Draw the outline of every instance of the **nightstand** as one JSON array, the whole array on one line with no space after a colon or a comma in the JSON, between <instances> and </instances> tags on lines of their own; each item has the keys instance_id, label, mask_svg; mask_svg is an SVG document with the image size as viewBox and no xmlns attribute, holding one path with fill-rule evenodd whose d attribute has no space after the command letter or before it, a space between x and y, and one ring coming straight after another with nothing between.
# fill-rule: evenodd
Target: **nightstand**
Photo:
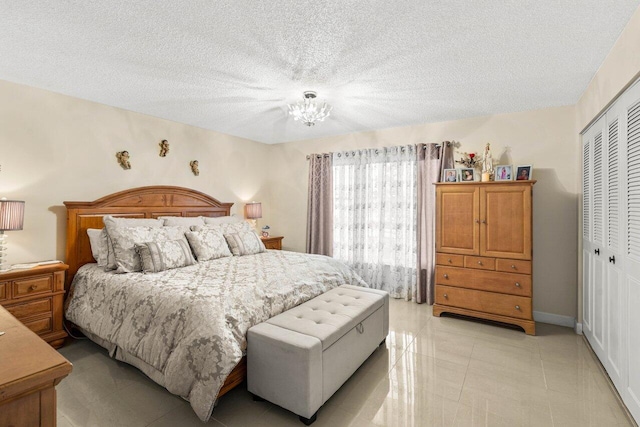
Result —
<instances>
[{"instance_id":1,"label":"nightstand","mask_svg":"<svg viewBox=\"0 0 640 427\"><path fill-rule=\"evenodd\" d=\"M262 241L267 249L282 250L282 241L284 237L282 236L271 236L267 237L261 237Z\"/></svg>"},{"instance_id":2,"label":"nightstand","mask_svg":"<svg viewBox=\"0 0 640 427\"><path fill-rule=\"evenodd\" d=\"M69 267L65 264L60 263L26 269L16 270L0 273L0 303L10 313L54 348L58 348L62 346L67 335L63 328L63 312L65 272Z\"/></svg>"}]
</instances>

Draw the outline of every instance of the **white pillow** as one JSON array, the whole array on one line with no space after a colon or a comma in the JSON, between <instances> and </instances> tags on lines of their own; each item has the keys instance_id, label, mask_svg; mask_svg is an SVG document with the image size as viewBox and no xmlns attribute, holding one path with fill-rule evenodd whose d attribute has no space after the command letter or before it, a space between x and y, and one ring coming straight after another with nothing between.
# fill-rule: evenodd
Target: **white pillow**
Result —
<instances>
[{"instance_id":1,"label":"white pillow","mask_svg":"<svg viewBox=\"0 0 640 427\"><path fill-rule=\"evenodd\" d=\"M217 230L223 235L235 233L242 231L252 231L251 226L245 221L238 222L227 223L213 224L208 224L204 226L192 226L191 229L193 231L200 231L206 229L210 229Z\"/></svg>"},{"instance_id":2,"label":"white pillow","mask_svg":"<svg viewBox=\"0 0 640 427\"><path fill-rule=\"evenodd\" d=\"M109 251L108 246L108 242L106 230L104 229L87 229L87 233L89 237L91 249L93 257L97 263L97 265L103 268L107 266L108 255Z\"/></svg>"},{"instance_id":3,"label":"white pillow","mask_svg":"<svg viewBox=\"0 0 640 427\"><path fill-rule=\"evenodd\" d=\"M225 234L224 236L234 256L240 256L261 253L266 251L264 244L260 238L252 231L241 231L241 232L230 234Z\"/></svg>"},{"instance_id":4,"label":"white pillow","mask_svg":"<svg viewBox=\"0 0 640 427\"><path fill-rule=\"evenodd\" d=\"M225 238L218 228L203 227L200 231L191 231L184 233L198 261L203 261L216 259L224 257L228 257L232 256Z\"/></svg>"},{"instance_id":5,"label":"white pillow","mask_svg":"<svg viewBox=\"0 0 640 427\"><path fill-rule=\"evenodd\" d=\"M202 217L206 225L216 225L223 224L236 223L245 222L242 218L235 216L221 216L219 217Z\"/></svg>"},{"instance_id":6,"label":"white pillow","mask_svg":"<svg viewBox=\"0 0 640 427\"><path fill-rule=\"evenodd\" d=\"M183 227L188 230L192 226L201 226L205 225L204 217L189 217L167 216L162 216L157 218L163 221L163 226L179 226Z\"/></svg>"},{"instance_id":7,"label":"white pillow","mask_svg":"<svg viewBox=\"0 0 640 427\"><path fill-rule=\"evenodd\" d=\"M164 221L159 219L147 218L137 218L115 217L111 215L106 215L102 218L104 223L107 228L107 232L109 232L108 224L112 227L155 227L155 228L164 226Z\"/></svg>"}]
</instances>

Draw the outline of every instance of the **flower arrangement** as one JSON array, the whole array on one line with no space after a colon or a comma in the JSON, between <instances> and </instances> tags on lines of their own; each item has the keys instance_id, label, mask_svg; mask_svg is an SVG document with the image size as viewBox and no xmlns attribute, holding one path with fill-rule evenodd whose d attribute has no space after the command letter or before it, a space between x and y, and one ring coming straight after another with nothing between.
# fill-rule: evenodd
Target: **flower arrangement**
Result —
<instances>
[{"instance_id":1,"label":"flower arrangement","mask_svg":"<svg viewBox=\"0 0 640 427\"><path fill-rule=\"evenodd\" d=\"M476 169L480 166L480 162L477 157L476 153L470 153L464 152L462 153L458 152L463 156L459 159L461 160L456 160L455 163L458 163L463 165L467 168L472 168Z\"/></svg>"}]
</instances>

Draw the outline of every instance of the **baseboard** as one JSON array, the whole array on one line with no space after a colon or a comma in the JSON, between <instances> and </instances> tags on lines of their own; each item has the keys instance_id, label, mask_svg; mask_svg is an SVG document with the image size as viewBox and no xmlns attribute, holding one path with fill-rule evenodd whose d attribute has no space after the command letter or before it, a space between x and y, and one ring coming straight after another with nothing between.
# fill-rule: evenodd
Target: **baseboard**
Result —
<instances>
[{"instance_id":1,"label":"baseboard","mask_svg":"<svg viewBox=\"0 0 640 427\"><path fill-rule=\"evenodd\" d=\"M576 322L574 328L575 333L579 335L583 335L583 330L582 323Z\"/></svg>"},{"instance_id":2,"label":"baseboard","mask_svg":"<svg viewBox=\"0 0 640 427\"><path fill-rule=\"evenodd\" d=\"M538 322L556 325L567 327L574 328L576 324L576 319L572 317L568 316L561 315L543 312L537 311L533 311L534 321Z\"/></svg>"}]
</instances>

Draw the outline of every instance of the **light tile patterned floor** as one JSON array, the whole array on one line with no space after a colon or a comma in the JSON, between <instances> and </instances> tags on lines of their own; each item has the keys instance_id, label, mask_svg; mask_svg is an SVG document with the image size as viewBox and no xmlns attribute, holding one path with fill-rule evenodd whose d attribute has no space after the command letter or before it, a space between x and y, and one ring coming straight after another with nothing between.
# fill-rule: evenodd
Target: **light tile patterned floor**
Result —
<instances>
[{"instance_id":1,"label":"light tile patterned floor","mask_svg":"<svg viewBox=\"0 0 640 427\"><path fill-rule=\"evenodd\" d=\"M391 300L390 331L386 346L379 348L342 388L321 409L314 427L333 426L631 426L594 357L582 339L567 328L538 324L538 336L532 337L518 331L449 317L432 317L430 306ZM89 341L77 341L60 350L74 365L73 373L58 386L58 423L59 427L78 426L145 426L164 427L203 426L186 401L169 393L134 368L109 358L104 350ZM214 426L303 426L295 415L266 402L254 402L243 384L220 400L208 425Z\"/></svg>"}]
</instances>

